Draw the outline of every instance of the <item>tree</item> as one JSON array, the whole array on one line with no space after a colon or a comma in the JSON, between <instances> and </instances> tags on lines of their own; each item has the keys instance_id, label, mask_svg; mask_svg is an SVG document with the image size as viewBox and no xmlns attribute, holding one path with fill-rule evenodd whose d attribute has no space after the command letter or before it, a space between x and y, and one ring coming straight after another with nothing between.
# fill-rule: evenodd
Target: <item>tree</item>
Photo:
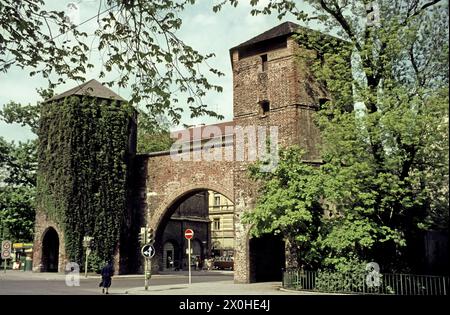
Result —
<instances>
[{"instance_id":1,"label":"tree","mask_svg":"<svg viewBox=\"0 0 450 315\"><path fill-rule=\"evenodd\" d=\"M253 14L271 14L273 10L281 16L290 13L302 21L318 21L329 31L348 44L352 52L353 80L344 76L349 66L345 50L326 51L320 36L298 36L301 44L317 50L320 58L313 65L315 75L329 90L332 98L317 114L317 122L321 130L323 144L321 150L324 165L320 167L320 182L323 187L323 198L332 205L333 217L323 217L317 245L324 256L323 265L333 268L348 261L347 256L365 261L376 260L384 270L418 270L423 254L420 249L424 231L448 227L448 20L447 3L443 1L378 1L379 15L369 22L366 10L369 1L306 1L316 9L313 15L300 10L294 1L269 1L265 7L252 10ZM230 0L226 1L236 5L237 1ZM272 194L261 198L271 199ZM258 223L258 214L254 218ZM252 1L253 6L259 1Z\"/></svg>"},{"instance_id":2,"label":"tree","mask_svg":"<svg viewBox=\"0 0 450 315\"><path fill-rule=\"evenodd\" d=\"M36 141L32 141L16 144L7 142L0 136L0 209L1 233L2 237L10 239L14 241L29 241L33 240L34 218L35 212L34 203L36 179Z\"/></svg>"},{"instance_id":3,"label":"tree","mask_svg":"<svg viewBox=\"0 0 450 315\"><path fill-rule=\"evenodd\" d=\"M165 151L169 150L174 141L171 138L169 129L170 125L168 121L164 119L164 117L153 118L142 111L140 111L138 117L139 127L138 125L137 148L137 152L141 153L145 153Z\"/></svg>"},{"instance_id":4,"label":"tree","mask_svg":"<svg viewBox=\"0 0 450 315\"><path fill-rule=\"evenodd\" d=\"M280 151L279 163L274 172L262 172L259 163L250 167L250 175L252 179L261 183L260 196L254 211L245 213L243 223L254 223L253 230L255 237L265 233L282 234L288 242L291 255L295 260L292 265L310 269L317 267L320 260L314 243L316 242L319 232L321 211L320 198L322 194L321 189L318 169L302 162L303 152L297 146Z\"/></svg>"},{"instance_id":5,"label":"tree","mask_svg":"<svg viewBox=\"0 0 450 315\"><path fill-rule=\"evenodd\" d=\"M108 0L104 7L100 1L98 14L76 26L62 11L48 10L43 0L16 1L6 0L0 4L0 72L6 73L12 65L30 69L30 75L40 74L48 80L50 90L67 80L84 81L87 70L95 68L89 57L92 50L97 49L103 61L98 74L110 86L129 87L131 91L130 103L145 105L150 115L166 114L174 124L178 123L181 117L182 108L177 106L181 96L187 101L192 117L207 115L223 118L211 110L201 101L206 91L213 90L220 92L223 88L209 83L200 70L200 66L205 66L207 70L220 77L223 73L208 66L207 62L214 54L203 55L182 41L175 33L183 24L178 15L186 6L195 4L195 0L156 1L134 0ZM92 20L97 20L97 27L89 33L80 30L84 24ZM116 79L105 79L108 73Z\"/></svg>"}]
</instances>

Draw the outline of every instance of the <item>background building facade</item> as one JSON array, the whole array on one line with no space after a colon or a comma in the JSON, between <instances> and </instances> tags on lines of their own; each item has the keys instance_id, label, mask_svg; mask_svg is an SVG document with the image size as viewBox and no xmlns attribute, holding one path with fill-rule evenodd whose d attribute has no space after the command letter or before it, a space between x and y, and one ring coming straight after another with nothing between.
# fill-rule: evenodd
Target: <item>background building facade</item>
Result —
<instances>
[{"instance_id":1,"label":"background building facade","mask_svg":"<svg viewBox=\"0 0 450 315\"><path fill-rule=\"evenodd\" d=\"M233 256L234 252L234 204L227 198L219 193L212 191L208 191L209 198L208 202L209 210L209 217L211 224L211 256Z\"/></svg>"}]
</instances>

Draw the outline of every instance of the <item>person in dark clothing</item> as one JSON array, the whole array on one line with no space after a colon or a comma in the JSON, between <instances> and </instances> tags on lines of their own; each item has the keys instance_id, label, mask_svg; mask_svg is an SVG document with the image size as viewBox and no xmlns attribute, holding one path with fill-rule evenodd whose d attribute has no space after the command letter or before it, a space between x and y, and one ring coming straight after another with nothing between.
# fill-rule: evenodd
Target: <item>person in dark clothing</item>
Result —
<instances>
[{"instance_id":1,"label":"person in dark clothing","mask_svg":"<svg viewBox=\"0 0 450 315\"><path fill-rule=\"evenodd\" d=\"M102 293L110 294L108 292L109 287L111 286L112 278L114 271L112 263L112 261L110 261L102 268L101 272L102 280L100 284L100 285L102 288Z\"/></svg>"}]
</instances>

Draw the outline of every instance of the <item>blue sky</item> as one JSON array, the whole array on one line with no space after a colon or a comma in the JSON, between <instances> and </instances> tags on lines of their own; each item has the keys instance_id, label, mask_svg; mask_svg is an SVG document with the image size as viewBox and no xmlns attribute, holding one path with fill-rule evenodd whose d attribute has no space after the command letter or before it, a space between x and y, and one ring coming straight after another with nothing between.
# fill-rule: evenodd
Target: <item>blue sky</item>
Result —
<instances>
[{"instance_id":1,"label":"blue sky","mask_svg":"<svg viewBox=\"0 0 450 315\"><path fill-rule=\"evenodd\" d=\"M211 109L225 116L225 120L232 120L232 79L229 52L230 48L275 26L285 21L296 21L291 17L287 17L280 21L275 16L251 16L249 1L244 0L235 8L228 5L220 12L214 13L211 6L218 1L202 0L197 0L197 4L191 6L182 13L183 25L178 34L180 38L204 54L213 53L217 56L208 63L213 67L225 73L224 77L218 78L211 76L211 82L223 86L223 93L209 93L204 100L206 104L212 104ZM46 86L46 80L38 77L32 77L28 75L29 69L23 70L13 66L8 72L0 74L0 106L11 100L23 103L36 103L40 98L35 89ZM27 128L16 125L6 124L0 121L0 135L9 141L23 141L34 136ZM99 0L76 0L79 4L79 20L83 21L97 14ZM185 111L182 122L187 124L212 123L217 122L213 118L207 117L197 118L193 120L189 118L189 114ZM46 4L48 8L62 10L72 1L62 0L47 0ZM56 88L57 94L77 85L77 82L69 82ZM114 91L125 98L129 95L128 90L113 88ZM97 79L98 68L87 75L87 79ZM94 64L100 65L100 61L93 60ZM267 1L261 0L262 4Z\"/></svg>"}]
</instances>

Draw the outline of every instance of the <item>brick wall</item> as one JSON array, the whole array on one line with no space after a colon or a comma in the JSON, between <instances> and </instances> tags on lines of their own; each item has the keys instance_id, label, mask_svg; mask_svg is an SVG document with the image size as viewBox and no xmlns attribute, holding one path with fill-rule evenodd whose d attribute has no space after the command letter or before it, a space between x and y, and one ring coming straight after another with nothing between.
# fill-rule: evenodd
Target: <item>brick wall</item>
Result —
<instances>
[{"instance_id":1,"label":"brick wall","mask_svg":"<svg viewBox=\"0 0 450 315\"><path fill-rule=\"evenodd\" d=\"M163 239L162 241L163 229L168 218L172 215L173 207L180 201L194 193L206 190L210 190L218 192L225 196L230 200L234 200L233 186L233 177L232 162L223 161L219 162L215 161L174 161L168 152L167 154L151 155L141 155L137 157L141 160L139 169L146 174L143 180L142 185L136 195L139 196L138 207L140 212L144 213L143 226L146 223L156 231L156 240L155 247L157 252L156 256L153 260L152 268L155 272L161 269Z\"/></svg>"},{"instance_id":2,"label":"brick wall","mask_svg":"<svg viewBox=\"0 0 450 315\"><path fill-rule=\"evenodd\" d=\"M234 121L236 126L278 126L279 147L286 147L296 144L301 146L308 151L305 159L318 159L319 132L313 121L313 114L317 108L319 97L323 97L324 93L319 85L313 81L306 65L302 65L297 55L302 53L309 54L312 53L300 48L292 39L286 38L286 46L269 51L259 50L257 54L239 58L239 48L231 52L233 72L234 102ZM250 264L253 260L249 251L250 227L246 226L241 223L242 214L247 211L251 211L254 207L257 190L254 183L247 177L246 170L249 164L248 162L237 162L233 165L234 173L235 217L236 248L235 253L235 282L249 283L254 277L251 272ZM270 111L264 114L261 110L261 101L268 101L270 105ZM267 55L267 69L262 70L262 55ZM235 146L240 144L235 142Z\"/></svg>"},{"instance_id":3,"label":"brick wall","mask_svg":"<svg viewBox=\"0 0 450 315\"><path fill-rule=\"evenodd\" d=\"M65 266L68 262L65 255L65 250L64 235L60 227L54 221L50 220L44 212L38 209L36 212L35 225L35 235L33 249L33 266L32 268L34 272L38 272L45 271L42 263L43 245L43 241L46 233L51 227L55 230L58 236L59 241L58 258L58 272L64 272Z\"/></svg>"}]
</instances>

